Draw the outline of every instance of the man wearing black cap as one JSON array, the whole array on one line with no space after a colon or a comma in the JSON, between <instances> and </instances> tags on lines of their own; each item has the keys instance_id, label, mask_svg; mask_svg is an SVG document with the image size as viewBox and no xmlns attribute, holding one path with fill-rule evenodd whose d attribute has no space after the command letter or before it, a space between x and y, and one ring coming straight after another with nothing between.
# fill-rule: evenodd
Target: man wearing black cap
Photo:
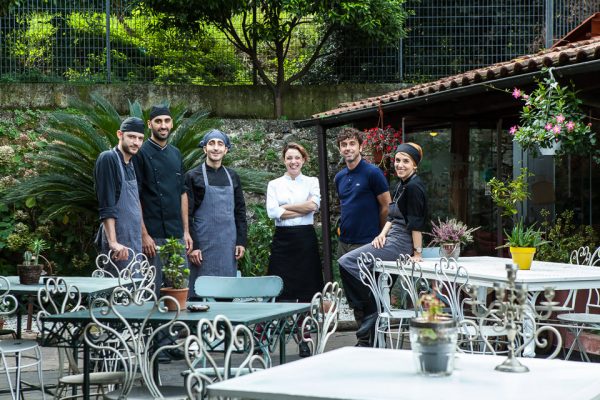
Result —
<instances>
[{"instance_id":1,"label":"man wearing black cap","mask_svg":"<svg viewBox=\"0 0 600 400\"><path fill-rule=\"evenodd\" d=\"M226 134L214 128L205 135L199 146L203 148L206 155L206 161L186 174L186 179L190 201L190 217L194 222L191 230L194 243L194 249L189 256L192 266L190 270L190 292L195 294L194 287L195 279L199 276L236 276L237 270L237 261L244 255L247 239L247 227L245 202L239 177L235 171L222 165L223 159L231 147L230 141Z\"/></svg>"},{"instance_id":2,"label":"man wearing black cap","mask_svg":"<svg viewBox=\"0 0 600 400\"><path fill-rule=\"evenodd\" d=\"M96 161L94 173L96 192L99 204L99 212L102 223L101 242L101 252L106 254L110 251L117 267L122 268L126 266L130 257L127 248L131 248L135 254L142 252L141 223L142 219L135 171L131 159L139 150L144 138L144 123L140 118L130 117L123 121L117 133L120 142L113 149L102 152Z\"/></svg>"},{"instance_id":3,"label":"man wearing black cap","mask_svg":"<svg viewBox=\"0 0 600 400\"><path fill-rule=\"evenodd\" d=\"M157 253L156 247L165 243L166 239L172 237L179 238L185 244L188 254L192 247L192 240L189 233L188 216L188 201L184 179L184 170L181 153L177 148L167 143L170 134L173 127L173 121L168 107L161 105L156 105L152 107L147 125L151 133L150 138L142 146L138 154L133 158L137 179L143 215L142 228L142 245L144 253L148 256L150 264L157 267L156 289L157 295L162 283L162 261Z\"/></svg>"}]
</instances>

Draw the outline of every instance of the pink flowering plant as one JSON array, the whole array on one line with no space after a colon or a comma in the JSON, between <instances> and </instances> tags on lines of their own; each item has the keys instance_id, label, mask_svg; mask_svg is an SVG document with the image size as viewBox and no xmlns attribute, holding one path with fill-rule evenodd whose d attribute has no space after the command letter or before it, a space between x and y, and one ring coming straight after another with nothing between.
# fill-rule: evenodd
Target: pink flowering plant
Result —
<instances>
[{"instance_id":1,"label":"pink flowering plant","mask_svg":"<svg viewBox=\"0 0 600 400\"><path fill-rule=\"evenodd\" d=\"M400 130L396 130L389 125L384 128L376 127L364 130L365 134L365 139L364 143L367 148L371 150L371 158L377 153L382 154L381 159L374 162L385 170L391 166L393 166L393 159L397 146L402 143L402 135ZM375 161L372 158L371 161Z\"/></svg>"},{"instance_id":2,"label":"pink flowering plant","mask_svg":"<svg viewBox=\"0 0 600 400\"><path fill-rule=\"evenodd\" d=\"M432 230L428 235L432 236L431 244L435 244L439 245L446 244L454 244L458 243L465 245L473 242L473 232L481 227L470 228L461 221L454 218L450 219L446 218L443 222L438 218L438 224L431 220Z\"/></svg>"},{"instance_id":3,"label":"pink flowering plant","mask_svg":"<svg viewBox=\"0 0 600 400\"><path fill-rule=\"evenodd\" d=\"M596 142L595 133L591 131L591 123L585 123L586 116L580 108L582 101L578 99L572 87L563 87L555 80L550 70L548 70L548 77L538 81L537 87L529 95L518 88L514 88L511 93L514 98L525 102L520 114L521 124L510 128L509 133L513 136L513 140L517 142L526 150L536 151L540 148L551 148L557 143L561 143L556 152L558 155L565 154L576 154L587 155ZM597 158L596 153L593 158Z\"/></svg>"}]
</instances>

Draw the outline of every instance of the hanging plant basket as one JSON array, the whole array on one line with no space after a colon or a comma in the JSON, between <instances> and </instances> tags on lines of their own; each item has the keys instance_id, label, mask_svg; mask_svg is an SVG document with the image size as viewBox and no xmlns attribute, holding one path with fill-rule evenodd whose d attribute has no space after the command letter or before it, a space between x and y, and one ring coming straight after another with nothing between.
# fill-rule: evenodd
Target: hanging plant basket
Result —
<instances>
[{"instance_id":1,"label":"hanging plant basket","mask_svg":"<svg viewBox=\"0 0 600 400\"><path fill-rule=\"evenodd\" d=\"M541 155L546 156L555 156L557 152L559 152L561 148L561 143L563 143L559 140L560 141L555 141L551 147L544 147L540 146L539 149Z\"/></svg>"}]
</instances>

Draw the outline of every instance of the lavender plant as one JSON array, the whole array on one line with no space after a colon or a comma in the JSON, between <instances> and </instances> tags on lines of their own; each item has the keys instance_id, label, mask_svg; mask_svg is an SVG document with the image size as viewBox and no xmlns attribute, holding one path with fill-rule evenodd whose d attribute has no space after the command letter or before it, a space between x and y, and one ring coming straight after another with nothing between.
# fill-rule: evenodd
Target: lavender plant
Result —
<instances>
[{"instance_id":1,"label":"lavender plant","mask_svg":"<svg viewBox=\"0 0 600 400\"><path fill-rule=\"evenodd\" d=\"M458 243L465 245L473 242L473 232L481 227L470 228L462 222L454 218L446 220L442 222L438 217L438 224L431 220L432 226L432 232L427 234L433 237L432 238L431 243L441 245L441 244Z\"/></svg>"}]
</instances>

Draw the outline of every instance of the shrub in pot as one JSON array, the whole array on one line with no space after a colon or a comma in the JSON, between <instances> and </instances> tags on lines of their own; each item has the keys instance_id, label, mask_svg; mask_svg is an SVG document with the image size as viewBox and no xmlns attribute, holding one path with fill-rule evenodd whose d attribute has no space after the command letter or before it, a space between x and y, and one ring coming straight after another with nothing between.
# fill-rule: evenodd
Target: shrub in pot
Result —
<instances>
[{"instance_id":1,"label":"shrub in pot","mask_svg":"<svg viewBox=\"0 0 600 400\"><path fill-rule=\"evenodd\" d=\"M17 265L17 271L20 283L26 285L37 285L43 272L44 268L40 261L42 258L49 266L49 262L40 253L47 248L46 242L42 239L34 239L30 244L28 250L24 252L22 264Z\"/></svg>"},{"instance_id":2,"label":"shrub in pot","mask_svg":"<svg viewBox=\"0 0 600 400\"><path fill-rule=\"evenodd\" d=\"M158 247L158 251L163 262L163 273L164 287L160 288L161 295L170 296L176 298L177 304L170 299L165 299L165 306L172 311L176 311L179 304L179 310L185 309L188 295L188 285L189 269L186 265L184 256L185 254L185 247L177 238L168 238L164 245Z\"/></svg>"},{"instance_id":3,"label":"shrub in pot","mask_svg":"<svg viewBox=\"0 0 600 400\"><path fill-rule=\"evenodd\" d=\"M419 303L424 309L423 315L410 320L410 339L413 357L418 372L425 375L434 376L446 376L452 373L454 366L454 358L458 334L457 329L456 321L443 313L443 303L439 300L435 292L421 296Z\"/></svg>"}]
</instances>

